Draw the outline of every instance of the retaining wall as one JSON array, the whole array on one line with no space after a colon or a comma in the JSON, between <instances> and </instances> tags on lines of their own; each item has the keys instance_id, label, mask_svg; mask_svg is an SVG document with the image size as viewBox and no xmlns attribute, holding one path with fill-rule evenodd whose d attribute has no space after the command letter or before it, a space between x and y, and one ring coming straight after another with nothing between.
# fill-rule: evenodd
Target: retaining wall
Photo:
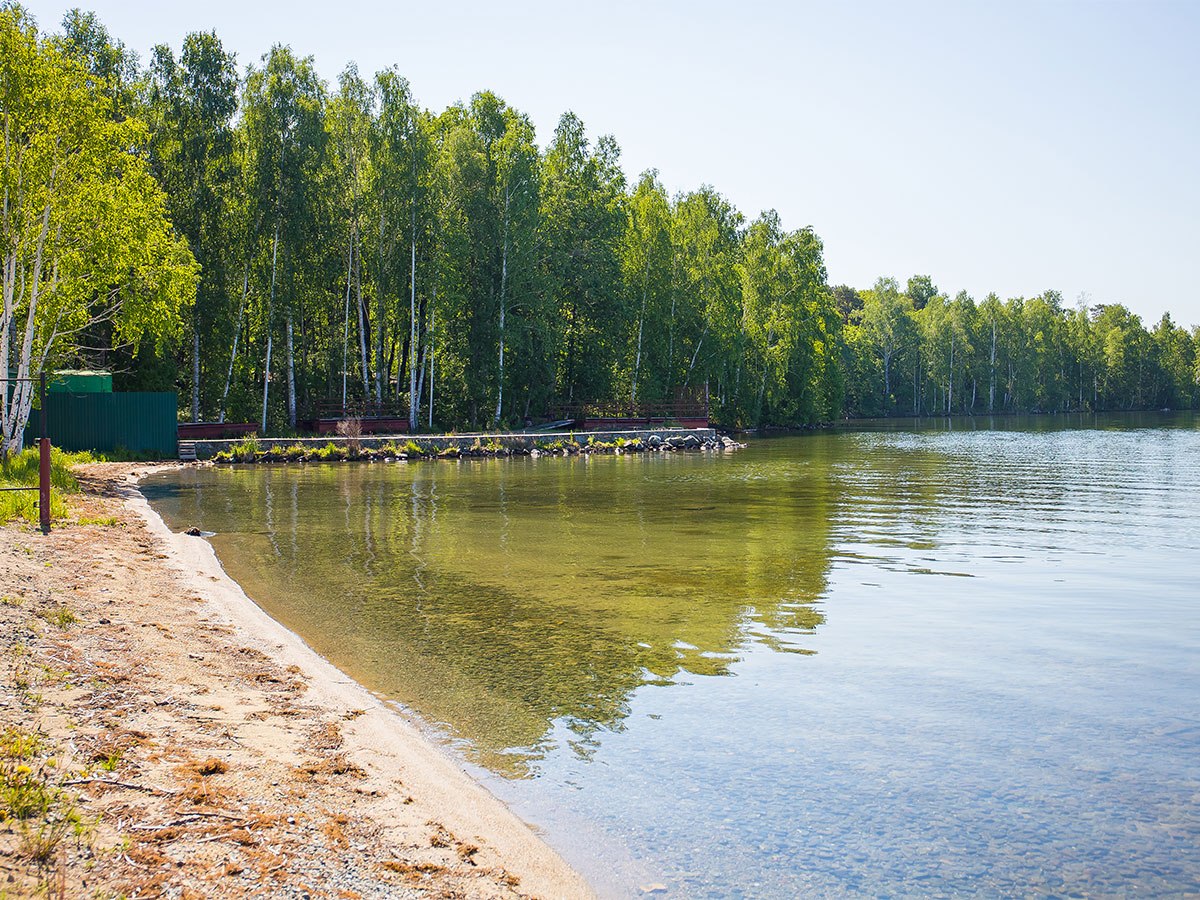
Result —
<instances>
[{"instance_id":1,"label":"retaining wall","mask_svg":"<svg viewBox=\"0 0 1200 900\"><path fill-rule=\"evenodd\" d=\"M374 449L390 442L402 447L410 439L423 447L432 447L440 451L448 448L469 449L478 443L484 447L497 444L506 450L531 450L538 446L573 440L583 446L590 441L609 443L621 438L628 442L637 439L645 441L656 435L664 440L693 436L701 442L717 438L717 431L712 428L643 428L639 429L587 432L560 431L541 433L484 433L441 435L416 435L406 434L361 436L358 441L361 447ZM304 438L256 439L259 450L284 449L297 445L312 448L322 448L330 443L345 444L346 438L334 436ZM209 459L222 451L228 451L242 443L242 440L196 440L195 445L197 459Z\"/></svg>"}]
</instances>

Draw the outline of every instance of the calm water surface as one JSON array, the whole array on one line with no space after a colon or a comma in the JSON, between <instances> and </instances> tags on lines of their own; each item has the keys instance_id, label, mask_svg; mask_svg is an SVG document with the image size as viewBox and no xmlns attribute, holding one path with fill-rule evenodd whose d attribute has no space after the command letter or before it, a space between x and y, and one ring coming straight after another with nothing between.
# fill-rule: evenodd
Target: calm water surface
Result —
<instances>
[{"instance_id":1,"label":"calm water surface","mask_svg":"<svg viewBox=\"0 0 1200 900\"><path fill-rule=\"evenodd\" d=\"M667 898L835 898L1057 896L1135 898L1196 896L1200 881L1200 419L1187 415L1079 420L1048 419L879 427L756 441L739 453L224 468L168 473L146 483L144 491L171 526L208 529L224 566L258 603L363 683L422 715L521 814L534 823L607 897L633 897L652 882L668 886Z\"/></svg>"}]
</instances>

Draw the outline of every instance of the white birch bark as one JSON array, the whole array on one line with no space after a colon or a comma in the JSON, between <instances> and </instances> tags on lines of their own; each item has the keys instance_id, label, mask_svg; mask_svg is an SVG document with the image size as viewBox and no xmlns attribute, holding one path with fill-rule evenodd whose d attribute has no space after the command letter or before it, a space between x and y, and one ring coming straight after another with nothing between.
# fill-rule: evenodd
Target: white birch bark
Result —
<instances>
[{"instance_id":1,"label":"white birch bark","mask_svg":"<svg viewBox=\"0 0 1200 900\"><path fill-rule=\"evenodd\" d=\"M293 430L296 426L296 401L294 367L293 313L290 305L287 311L285 328L286 334L287 366L287 409L289 425Z\"/></svg>"},{"instance_id":2,"label":"white birch bark","mask_svg":"<svg viewBox=\"0 0 1200 900\"><path fill-rule=\"evenodd\" d=\"M506 185L505 194L504 221L502 256L502 266L499 305L499 367L497 401L493 424L494 428L499 426L501 416L504 374L505 320L505 312L507 269L507 259L509 247L509 215L511 192Z\"/></svg>"},{"instance_id":3,"label":"white birch bark","mask_svg":"<svg viewBox=\"0 0 1200 900\"><path fill-rule=\"evenodd\" d=\"M194 423L200 421L199 404L200 364L200 343L198 314L194 309L193 314L193 328L192 391L192 419Z\"/></svg>"},{"instance_id":4,"label":"white birch bark","mask_svg":"<svg viewBox=\"0 0 1200 900\"><path fill-rule=\"evenodd\" d=\"M279 230L278 216L276 220L273 242L271 287L267 323L268 339L264 372L261 429L262 435L266 434L267 415L273 331L272 324L276 285L277 257Z\"/></svg>"},{"instance_id":5,"label":"white birch bark","mask_svg":"<svg viewBox=\"0 0 1200 900\"><path fill-rule=\"evenodd\" d=\"M637 347L635 357L635 365L631 390L631 405L636 405L637 399L637 387L640 363L644 322L648 291L648 281L650 262L649 254L647 251L644 275L643 295L638 325Z\"/></svg>"},{"instance_id":6,"label":"white birch bark","mask_svg":"<svg viewBox=\"0 0 1200 900\"><path fill-rule=\"evenodd\" d=\"M226 403L232 377L243 318L244 307L248 292L249 253L244 271L243 289L239 303L235 332L232 345L231 357L221 401L218 418L218 422L224 423L226 411Z\"/></svg>"},{"instance_id":7,"label":"white birch bark","mask_svg":"<svg viewBox=\"0 0 1200 900\"><path fill-rule=\"evenodd\" d=\"M344 309L343 361L342 396L342 407L344 413L347 399L347 375L349 328L349 308L352 285L353 261L353 233L352 231L348 259L347 282Z\"/></svg>"}]
</instances>

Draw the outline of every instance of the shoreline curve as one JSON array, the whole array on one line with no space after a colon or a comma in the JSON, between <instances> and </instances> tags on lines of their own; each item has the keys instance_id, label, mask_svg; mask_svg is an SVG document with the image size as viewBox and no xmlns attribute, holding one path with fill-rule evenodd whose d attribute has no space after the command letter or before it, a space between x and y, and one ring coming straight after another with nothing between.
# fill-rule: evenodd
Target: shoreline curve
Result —
<instances>
[{"instance_id":1,"label":"shoreline curve","mask_svg":"<svg viewBox=\"0 0 1200 900\"><path fill-rule=\"evenodd\" d=\"M299 635L270 616L226 573L209 541L171 531L138 488L138 478L169 467L150 467L128 477L125 505L142 519L148 531L164 545L167 563L211 610L239 631L238 639L260 651L282 666L296 666L310 679L307 700L334 711L362 711L342 727L346 755L370 774L374 784L403 783L405 796L429 808L447 829L478 846L482 853L520 879L521 892L552 900L596 900L597 894L577 872L510 809L423 734L421 728L313 650ZM384 812L407 801L394 791L380 808ZM381 825L386 826L386 817L375 814Z\"/></svg>"}]
</instances>

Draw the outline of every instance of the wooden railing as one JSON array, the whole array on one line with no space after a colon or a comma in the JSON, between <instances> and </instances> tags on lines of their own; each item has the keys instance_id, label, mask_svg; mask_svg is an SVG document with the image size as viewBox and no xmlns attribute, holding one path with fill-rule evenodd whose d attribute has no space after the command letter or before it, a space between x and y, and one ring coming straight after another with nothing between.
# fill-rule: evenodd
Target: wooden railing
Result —
<instances>
[{"instance_id":1,"label":"wooden railing","mask_svg":"<svg viewBox=\"0 0 1200 900\"><path fill-rule=\"evenodd\" d=\"M304 418L315 419L334 419L338 420L350 418L370 419L389 418L408 418L407 408L394 401L377 402L373 401L349 401L344 405L339 402L329 402L321 401L310 405Z\"/></svg>"},{"instance_id":2,"label":"wooden railing","mask_svg":"<svg viewBox=\"0 0 1200 900\"><path fill-rule=\"evenodd\" d=\"M551 410L552 417L562 420L571 420L586 428L602 427L607 424L654 424L676 422L693 427L699 424L707 425L709 412L707 400L701 392L680 395L675 400L634 404L620 400L592 401L554 406Z\"/></svg>"},{"instance_id":3,"label":"wooden railing","mask_svg":"<svg viewBox=\"0 0 1200 900\"><path fill-rule=\"evenodd\" d=\"M396 402L350 401L344 405L339 402L318 402L310 404L306 412L298 421L301 428L321 434L336 434L338 422L348 419L358 419L362 434L388 433L405 433L408 429L408 413L406 408Z\"/></svg>"}]
</instances>

